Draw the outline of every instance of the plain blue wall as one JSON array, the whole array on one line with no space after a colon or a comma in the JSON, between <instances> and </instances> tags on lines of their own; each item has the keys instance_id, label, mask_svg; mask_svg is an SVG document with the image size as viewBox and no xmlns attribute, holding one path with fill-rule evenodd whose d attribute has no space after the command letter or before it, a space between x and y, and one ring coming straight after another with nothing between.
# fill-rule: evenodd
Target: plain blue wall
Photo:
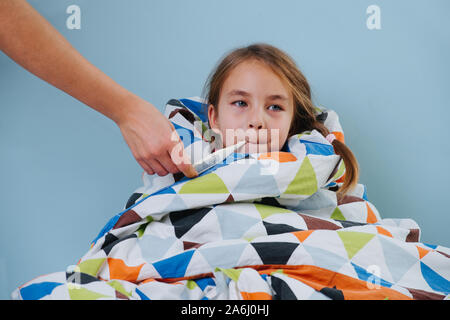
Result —
<instances>
[{"instance_id":1,"label":"plain blue wall","mask_svg":"<svg viewBox=\"0 0 450 320\"><path fill-rule=\"evenodd\" d=\"M368 196L384 218L412 218L422 227L422 242L450 246L448 196L450 145L449 112L450 90L450 4L448 0L418 1L406 0L284 1L138 0L130 1L108 0L35 0L29 2L45 17L89 60L122 85L162 109L169 99L200 95L206 77L223 54L233 48L259 41L268 42L284 50L294 58L312 85L315 103L336 110L340 116L348 144L357 156L361 166L361 180L368 188ZM141 185L141 170L113 122L29 73L0 52L0 191L1 213L0 238L0 298L7 299L14 288L39 275L65 270L68 265L75 264L110 217L121 211L130 193ZM81 30L66 29L66 7L75 3L81 7ZM371 3L381 7L381 30L368 30L366 9Z\"/></svg>"}]
</instances>

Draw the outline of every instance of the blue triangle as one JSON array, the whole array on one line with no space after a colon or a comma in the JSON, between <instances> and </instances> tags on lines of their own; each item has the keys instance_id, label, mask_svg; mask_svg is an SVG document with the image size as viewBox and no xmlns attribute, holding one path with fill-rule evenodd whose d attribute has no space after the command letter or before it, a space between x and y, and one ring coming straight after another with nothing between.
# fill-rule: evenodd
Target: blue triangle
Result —
<instances>
[{"instance_id":1,"label":"blue triangle","mask_svg":"<svg viewBox=\"0 0 450 320\"><path fill-rule=\"evenodd\" d=\"M183 143L184 147L185 148L196 141L200 140L200 138L194 136L194 134L192 130L179 125L174 122L172 122L173 125L180 138Z\"/></svg>"},{"instance_id":2,"label":"blue triangle","mask_svg":"<svg viewBox=\"0 0 450 320\"><path fill-rule=\"evenodd\" d=\"M165 188L160 190L150 195L154 196L153 195L170 194L176 194L175 190L171 187L167 187Z\"/></svg>"},{"instance_id":3,"label":"blue triangle","mask_svg":"<svg viewBox=\"0 0 450 320\"><path fill-rule=\"evenodd\" d=\"M363 268L351 262L352 265L358 276L358 278L362 280L367 282L371 282L372 280L376 282L380 285L390 288L393 284L373 274L368 272Z\"/></svg>"},{"instance_id":4,"label":"blue triangle","mask_svg":"<svg viewBox=\"0 0 450 320\"><path fill-rule=\"evenodd\" d=\"M185 276L185 272L189 264L193 254L196 250L189 250L182 253L160 261L153 263L153 265L162 278L176 278Z\"/></svg>"},{"instance_id":5,"label":"blue triangle","mask_svg":"<svg viewBox=\"0 0 450 320\"><path fill-rule=\"evenodd\" d=\"M147 234L142 236L142 238L138 239L138 244L141 250L142 255L145 260L149 263L159 260L162 258L177 239L173 236L166 238L161 238L157 236Z\"/></svg>"},{"instance_id":6,"label":"blue triangle","mask_svg":"<svg viewBox=\"0 0 450 320\"><path fill-rule=\"evenodd\" d=\"M310 254L313 260L315 265L324 268L337 272L344 264L348 262L348 260L327 250L322 249L304 244L303 243L303 248Z\"/></svg>"},{"instance_id":7,"label":"blue triangle","mask_svg":"<svg viewBox=\"0 0 450 320\"><path fill-rule=\"evenodd\" d=\"M223 239L238 239L242 237L246 231L247 231L255 224L262 220L260 219L251 217L231 210L225 209L221 206L217 206L214 210L219 222Z\"/></svg>"},{"instance_id":8,"label":"blue triangle","mask_svg":"<svg viewBox=\"0 0 450 320\"><path fill-rule=\"evenodd\" d=\"M186 107L197 115L204 123L208 123L207 106L207 104L186 98L182 99L179 99Z\"/></svg>"},{"instance_id":9,"label":"blue triangle","mask_svg":"<svg viewBox=\"0 0 450 320\"><path fill-rule=\"evenodd\" d=\"M226 244L225 241L224 245L207 248L200 247L198 251L199 251L212 268L213 270L217 267L224 268L231 268L235 267L244 249L249 243Z\"/></svg>"},{"instance_id":10,"label":"blue triangle","mask_svg":"<svg viewBox=\"0 0 450 320\"><path fill-rule=\"evenodd\" d=\"M62 285L62 283L52 282L42 282L40 283L35 283L27 286L20 289L20 293L22 297L23 300L37 300L51 293L55 287Z\"/></svg>"},{"instance_id":11,"label":"blue triangle","mask_svg":"<svg viewBox=\"0 0 450 320\"><path fill-rule=\"evenodd\" d=\"M398 282L409 269L417 262L417 258L412 256L409 252L402 248L392 243L392 240L386 239L383 237L378 237L380 243L382 248L386 264L389 268L389 272L391 273L394 282Z\"/></svg>"},{"instance_id":12,"label":"blue triangle","mask_svg":"<svg viewBox=\"0 0 450 320\"><path fill-rule=\"evenodd\" d=\"M136 288L135 291L139 296L140 296L141 300L149 300L151 299L147 297L143 292Z\"/></svg>"},{"instance_id":13,"label":"blue triangle","mask_svg":"<svg viewBox=\"0 0 450 320\"><path fill-rule=\"evenodd\" d=\"M280 194L278 186L275 180L272 175L261 175L261 171L263 173L264 167L258 162L255 163L250 165L250 166L240 179L238 183L231 192L232 193L262 194L265 195L276 195Z\"/></svg>"},{"instance_id":14,"label":"blue triangle","mask_svg":"<svg viewBox=\"0 0 450 320\"><path fill-rule=\"evenodd\" d=\"M300 139L300 142L304 144L306 148L306 153L307 155L311 154L318 155L324 155L326 156L335 154L334 151L333 146L316 142L305 140Z\"/></svg>"},{"instance_id":15,"label":"blue triangle","mask_svg":"<svg viewBox=\"0 0 450 320\"><path fill-rule=\"evenodd\" d=\"M184 202L179 195L175 195L173 199L174 200L171 200L168 206L164 208L163 212L167 212L178 211L183 210L187 208L187 206Z\"/></svg>"},{"instance_id":16,"label":"blue triangle","mask_svg":"<svg viewBox=\"0 0 450 320\"><path fill-rule=\"evenodd\" d=\"M427 283L433 290L444 293L447 296L450 292L450 281L447 280L433 270L424 263L422 261L420 262L421 270L422 274Z\"/></svg>"}]
</instances>

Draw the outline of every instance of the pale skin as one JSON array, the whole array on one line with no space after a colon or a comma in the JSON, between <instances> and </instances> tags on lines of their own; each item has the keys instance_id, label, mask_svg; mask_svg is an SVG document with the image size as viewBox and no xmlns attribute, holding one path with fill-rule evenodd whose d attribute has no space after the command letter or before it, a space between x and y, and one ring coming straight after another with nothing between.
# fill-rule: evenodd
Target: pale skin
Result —
<instances>
[{"instance_id":1,"label":"pale skin","mask_svg":"<svg viewBox=\"0 0 450 320\"><path fill-rule=\"evenodd\" d=\"M245 139L247 143L239 150L246 153L257 153L273 151L279 151L287 140L290 126L294 113L293 98L287 85L265 64L256 60L249 60L241 63L232 70L226 79L221 89L217 113L212 105L208 105L208 116L211 129L222 135L224 147L228 146Z\"/></svg>"},{"instance_id":2,"label":"pale skin","mask_svg":"<svg viewBox=\"0 0 450 320\"><path fill-rule=\"evenodd\" d=\"M134 157L141 167L149 174L157 174L161 176L182 171L187 177L193 177L197 174L183 148L178 148L182 154L171 153L173 149L182 143L175 131L173 126L155 106L139 97L122 87L88 61L44 18L24 0L0 0L0 49L13 60L30 72L68 94L114 121L119 128Z\"/></svg>"}]
</instances>

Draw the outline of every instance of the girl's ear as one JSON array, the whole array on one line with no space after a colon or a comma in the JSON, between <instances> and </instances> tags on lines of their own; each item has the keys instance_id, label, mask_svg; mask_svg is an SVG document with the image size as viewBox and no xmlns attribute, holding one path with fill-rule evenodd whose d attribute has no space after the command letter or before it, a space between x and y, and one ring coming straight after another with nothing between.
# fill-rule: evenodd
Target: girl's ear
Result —
<instances>
[{"instance_id":1,"label":"girl's ear","mask_svg":"<svg viewBox=\"0 0 450 320\"><path fill-rule=\"evenodd\" d=\"M211 129L216 128L217 128L217 116L216 111L213 105L211 103L208 107L208 118L209 124Z\"/></svg>"}]
</instances>

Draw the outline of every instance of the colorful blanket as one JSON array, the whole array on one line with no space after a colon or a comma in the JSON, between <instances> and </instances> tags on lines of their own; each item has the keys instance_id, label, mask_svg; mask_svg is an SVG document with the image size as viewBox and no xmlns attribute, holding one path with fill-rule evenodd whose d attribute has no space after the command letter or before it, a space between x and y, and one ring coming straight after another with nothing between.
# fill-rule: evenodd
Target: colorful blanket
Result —
<instances>
[{"instance_id":1,"label":"colorful blanket","mask_svg":"<svg viewBox=\"0 0 450 320\"><path fill-rule=\"evenodd\" d=\"M361 184L341 200L337 200L336 191L343 181L345 166L328 141L316 129L291 136L280 152L247 154L236 153L192 180L179 174L163 176L143 174L144 184L131 195L123 211L113 217L96 237L88 251L75 266L70 266L67 270L38 277L16 289L11 296L15 299L321 299L448 299L450 295L450 248L420 243L420 227L411 219L382 219L375 206L368 200L365 186ZM210 152L213 144L208 126L205 105L199 97L187 99L172 99L166 104L165 114L173 124L194 162ZM317 118L343 142L345 137L335 111L317 107Z\"/></svg>"}]
</instances>

